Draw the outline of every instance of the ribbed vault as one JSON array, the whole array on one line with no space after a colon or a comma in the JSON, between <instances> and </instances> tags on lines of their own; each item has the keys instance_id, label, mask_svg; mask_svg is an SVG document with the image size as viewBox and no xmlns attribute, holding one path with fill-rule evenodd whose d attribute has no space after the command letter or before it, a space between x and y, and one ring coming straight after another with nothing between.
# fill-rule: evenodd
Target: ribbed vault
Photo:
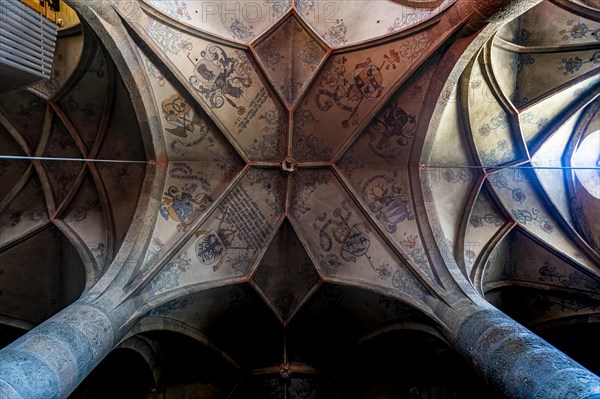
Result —
<instances>
[{"instance_id":1,"label":"ribbed vault","mask_svg":"<svg viewBox=\"0 0 600 399\"><path fill-rule=\"evenodd\" d=\"M463 72L453 95L457 102L447 106L433 142L428 161L431 165L447 165L426 182L432 186L433 203L442 230L463 273L488 300L524 324L552 337L552 328L596 321L600 283L596 212L600 204L585 186L585 182L598 181L597 159L600 143L593 139L597 126L600 55L599 21L597 11L565 1L546 1L505 26L480 50ZM466 133L462 136L455 136L455 128Z\"/></svg>"},{"instance_id":2,"label":"ribbed vault","mask_svg":"<svg viewBox=\"0 0 600 399\"><path fill-rule=\"evenodd\" d=\"M14 189L1 187L2 256L50 231L66 235L83 260L87 278L89 303L115 313L115 336L124 337L119 351L137 349L149 365L157 394L203 389L217 397L325 397L387 394L492 397L487 386L467 383L473 373L450 349L447 339L462 321L461 309L490 301L527 326L544 329L598 319L600 289L597 173L597 137L600 49L600 27L594 2L547 0L497 31L497 20L473 36L505 2L407 1L366 2L284 1L253 3L116 0L97 5L99 13L74 0L104 34L102 45L86 36L80 60L64 67L49 84L21 92L0 108L2 154L85 159L89 162L10 161L1 170ZM197 375L174 364L189 346L191 354L214 361L215 371L202 362ZM153 180L144 180L145 164L95 162L91 160L152 161ZM378 357L389 367L364 367ZM415 383L393 382L397 372ZM127 72L125 88L115 72ZM131 118L142 107L148 115ZM427 355L414 361L420 349Z\"/></svg>"},{"instance_id":3,"label":"ribbed vault","mask_svg":"<svg viewBox=\"0 0 600 399\"><path fill-rule=\"evenodd\" d=\"M132 112L129 96L110 59L88 26L78 25L59 32L56 60L51 79L27 89L0 96L0 153L14 159L0 159L0 176L2 180L0 195L0 283L3 323L29 330L75 300L96 282L113 260L127 232L135 210L145 172L145 152L136 120L129 117ZM107 159L114 162L96 162Z\"/></svg>"}]
</instances>

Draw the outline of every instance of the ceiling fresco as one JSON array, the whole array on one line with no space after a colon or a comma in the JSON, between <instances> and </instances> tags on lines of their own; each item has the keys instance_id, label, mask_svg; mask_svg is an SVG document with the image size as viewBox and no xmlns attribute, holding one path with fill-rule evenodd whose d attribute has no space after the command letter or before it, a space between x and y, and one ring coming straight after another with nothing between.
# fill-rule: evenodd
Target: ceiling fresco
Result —
<instances>
[{"instance_id":1,"label":"ceiling fresco","mask_svg":"<svg viewBox=\"0 0 600 399\"><path fill-rule=\"evenodd\" d=\"M383 291L395 290L407 300L417 300L425 309L432 294L427 284L442 286L441 278L429 263L416 220L408 175L403 166L407 164L424 94L436 64L438 46L460 26L461 18L455 13L445 12L450 3L402 7L420 15L394 29L356 33L357 46L340 49L331 45L329 36L312 27L299 6L290 7L268 26L257 28L247 45L238 43L217 27L196 20L202 12L194 2L114 2L117 11L146 46L139 50L153 91L155 104L159 107L168 160L166 180L153 233L143 262L137 266L129 284L145 298L140 313L181 293L249 280L283 322L321 280L361 283ZM266 260L275 256L287 257L285 249L299 245L303 248L298 255L309 268L290 262L289 271L277 270ZM358 11L357 3L345 10L347 20ZM311 284L294 281L310 275ZM388 7L401 7L391 2Z\"/></svg>"},{"instance_id":2,"label":"ceiling fresco","mask_svg":"<svg viewBox=\"0 0 600 399\"><path fill-rule=\"evenodd\" d=\"M505 244L515 233L534 241L542 253L558 257L562 266L593 280L598 278L595 223L583 229L573 216L573 197L582 198L579 212L592 221L591 200L574 194L579 177L570 184L562 167L581 139L572 135L598 91L596 21L579 17L565 26L564 15L576 15L559 3L547 2L502 29L477 51L458 79L446 108L439 108L437 131L426 133L435 107L436 74L448 74L457 55L439 47L465 22L451 2L343 3L335 22L310 17L326 5L320 2L270 3L273 19L252 24L242 18L251 6L214 4L215 10L200 2L113 2L114 7L135 36L159 112L167 155L166 178L146 254L130 278L129 289L142 296L138 316L165 302L223 285L248 283L282 324L289 325L324 282L356 285L401 299L435 319L435 302L455 296L456 283L445 262L453 263L482 295L490 285L516 278L500 273L498 251L513 259ZM432 236L450 247L450 257L432 250ZM554 19L536 25L537 14L552 13L558 8ZM353 23L366 8L373 9L366 24ZM394 9L402 9L401 18L389 19ZM467 43L458 41L455 52L463 52Z\"/></svg>"},{"instance_id":3,"label":"ceiling fresco","mask_svg":"<svg viewBox=\"0 0 600 399\"><path fill-rule=\"evenodd\" d=\"M17 249L50 235L65 248L63 256L84 259L70 264L82 274L91 297L112 293L124 308L132 303L135 310L123 324L135 325L128 337L160 338L157 329L190 336L237 373L238 385L217 388L246 398L270 388L272 397L280 397L280 365L291 364L295 371L286 388L299 397L327 397L330 387L320 374L349 348L402 328L418 330L445 348L440 330L452 330L440 320L453 322L457 302L487 300L533 326L573 317L592 317L600 308L600 201L598 193L600 32L598 18L583 1L547 0L494 33L487 30L477 42L463 31L469 17L458 1L314 1L230 2L113 0L102 4L127 28L129 54L112 61L105 49L84 26L80 34L64 35L52 80L0 99L0 153L9 155L83 159L87 161L0 160L0 238L0 258L13 259ZM142 67L131 73L148 95L137 99L116 72L126 61ZM51 308L24 317L35 324ZM132 216L143 201L146 213L141 221ZM64 305L78 292L75 286L59 303Z\"/></svg>"},{"instance_id":4,"label":"ceiling fresco","mask_svg":"<svg viewBox=\"0 0 600 399\"><path fill-rule=\"evenodd\" d=\"M247 43L256 40L287 14L293 6L303 21L332 48L356 44L410 28L440 13L453 4L457 0L435 0L431 1L407 0L395 2L389 1L374 4L369 1L348 1L336 2L317 0L277 0L265 2L241 2L237 3L217 2L184 1L145 0L145 2L164 14L196 30L202 31L235 42ZM364 20L363 15L369 15L368 20ZM360 24L354 22L361 20Z\"/></svg>"},{"instance_id":5,"label":"ceiling fresco","mask_svg":"<svg viewBox=\"0 0 600 399\"><path fill-rule=\"evenodd\" d=\"M268 304L274 306L277 314L281 320L285 321L292 316L299 307L312 292L319 287L320 277L311 260L291 225L288 221L284 221L277 234L273 239L251 280L256 285L259 292L267 298ZM282 264L287 266L281 269Z\"/></svg>"},{"instance_id":6,"label":"ceiling fresco","mask_svg":"<svg viewBox=\"0 0 600 399\"><path fill-rule=\"evenodd\" d=\"M303 26L302 20L291 14L267 36L255 46L257 57L264 70L280 95L289 107L295 104L314 76L320 65L324 61L329 49L320 39Z\"/></svg>"},{"instance_id":7,"label":"ceiling fresco","mask_svg":"<svg viewBox=\"0 0 600 399\"><path fill-rule=\"evenodd\" d=\"M598 21L574 15L566 2L544 2L503 27L492 41L478 51L457 82L455 94L456 103L450 102L443 113L428 159L429 164L450 166L427 180L432 185L433 201L443 230L452 245L460 266L476 287L497 300L505 286L520 285L539 288L555 284L568 291L589 290L581 295L596 298L599 256L596 238L598 227L593 217L600 204L583 188L579 175L597 178L598 141L581 142L582 137L592 137L596 128L591 122L597 113L598 80L600 43L596 37ZM595 154L578 163L579 168L572 169L574 152L581 145ZM468 132L461 139L452 133L456 128ZM456 150L451 155L446 152L447 145ZM457 203L450 205L444 203L450 198Z\"/></svg>"},{"instance_id":8,"label":"ceiling fresco","mask_svg":"<svg viewBox=\"0 0 600 399\"><path fill-rule=\"evenodd\" d=\"M262 34L286 14L291 5L291 0L278 0L266 2L232 2L234 3L171 0L167 1L159 0L149 0L145 2L157 10L173 19L186 25L195 30L199 30L236 42L248 43Z\"/></svg>"}]
</instances>

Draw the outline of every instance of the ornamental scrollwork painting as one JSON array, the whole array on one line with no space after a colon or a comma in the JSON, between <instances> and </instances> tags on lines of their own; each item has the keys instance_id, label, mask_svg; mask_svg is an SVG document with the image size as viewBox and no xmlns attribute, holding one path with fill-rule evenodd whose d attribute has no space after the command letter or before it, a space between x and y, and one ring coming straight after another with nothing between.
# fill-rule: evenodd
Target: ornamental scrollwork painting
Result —
<instances>
[{"instance_id":1,"label":"ornamental scrollwork painting","mask_svg":"<svg viewBox=\"0 0 600 399\"><path fill-rule=\"evenodd\" d=\"M415 115L410 114L394 102L390 102L374 119L368 131L369 135L369 148L377 155L386 161L391 162L399 156L404 148L411 142L416 130L416 119Z\"/></svg>"},{"instance_id":2,"label":"ornamental scrollwork painting","mask_svg":"<svg viewBox=\"0 0 600 399\"><path fill-rule=\"evenodd\" d=\"M245 89L249 88L252 84L252 80L250 74L251 69L246 64L249 60L241 60L228 55L226 51L219 45L209 44L204 51L200 51L200 58L193 58L188 53L188 58L194 65L194 73L189 79L190 83L196 91L200 93L207 101L210 108L221 108L226 103L237 109L238 113L244 108L236 104L236 100L240 99L244 93Z\"/></svg>"},{"instance_id":3,"label":"ornamental scrollwork painting","mask_svg":"<svg viewBox=\"0 0 600 399\"><path fill-rule=\"evenodd\" d=\"M414 220L408 189L399 179L396 172L389 175L377 175L372 177L360 184L362 198L366 203L369 209L384 228L390 233L395 233L397 229L398 224L406 220Z\"/></svg>"},{"instance_id":4,"label":"ornamental scrollwork painting","mask_svg":"<svg viewBox=\"0 0 600 399\"><path fill-rule=\"evenodd\" d=\"M381 72L381 67L374 64L370 58L365 59L365 61L355 64L351 82L345 77L347 58L342 56L335 58L332 62L328 71L320 82L315 97L316 105L321 111L326 112L335 105L350 114L348 118L342 121L342 126L347 129L351 124L355 126L358 122L357 111L363 100L376 98L380 97L383 91L383 76Z\"/></svg>"}]
</instances>

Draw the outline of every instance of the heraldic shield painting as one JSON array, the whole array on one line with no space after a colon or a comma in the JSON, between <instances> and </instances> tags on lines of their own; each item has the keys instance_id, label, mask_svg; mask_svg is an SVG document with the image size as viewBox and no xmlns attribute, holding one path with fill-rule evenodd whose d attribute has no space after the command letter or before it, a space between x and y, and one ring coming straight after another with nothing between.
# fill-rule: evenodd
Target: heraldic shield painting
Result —
<instances>
[{"instance_id":1,"label":"heraldic shield painting","mask_svg":"<svg viewBox=\"0 0 600 399\"><path fill-rule=\"evenodd\" d=\"M85 327L105 326L121 349L144 349L144 359L154 362L161 350L199 359L216 357L214 369L184 367L177 356L164 357L176 372L153 369L153 378L178 380L170 392L157 383L152 398L189 397L200 388L217 392L212 398L494 398L491 385L507 390L514 375L500 368L510 361L518 372L535 361L520 358L521 341L538 344L521 325L541 333L593 321L597 331L600 306L600 180L597 175L600 110L600 6L595 0L375 0L272 0L268 1L152 0L70 1L86 22L79 31L61 33L53 79L0 99L0 147L22 156L85 160L46 163L39 159L0 163L0 244L0 318L20 308L2 296L23 283L22 274L5 272L1 262L21 264L22 248L30 242L52 241L61 249L48 258L83 259L65 281L53 279L53 287L65 287L69 295L50 295L37 285L34 297L46 310L13 317L39 324L83 294L87 313L102 309L110 323L85 323ZM526 372L514 390L529 389L535 373ZM510 345L497 350L493 338L509 336ZM598 367L597 361L579 352L586 367ZM399 375L410 375L417 383L398 383ZM94 347L89 358L108 354ZM76 372L84 378L88 358ZM480 332L486 323L500 332ZM105 345L100 332L93 343ZM364 379L369 387L352 389ZM79 292L68 284L80 280ZM542 387L536 397L547 398Z\"/></svg>"}]
</instances>

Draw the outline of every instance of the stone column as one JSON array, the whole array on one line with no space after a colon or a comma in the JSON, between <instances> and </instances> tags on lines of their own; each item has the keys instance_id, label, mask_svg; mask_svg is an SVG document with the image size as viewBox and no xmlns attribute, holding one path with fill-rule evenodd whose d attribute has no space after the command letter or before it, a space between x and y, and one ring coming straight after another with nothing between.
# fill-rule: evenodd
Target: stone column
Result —
<instances>
[{"instance_id":1,"label":"stone column","mask_svg":"<svg viewBox=\"0 0 600 399\"><path fill-rule=\"evenodd\" d=\"M108 313L95 306L77 301L0 351L0 399L50 399L67 397L100 361L109 353L122 337L121 320L115 320Z\"/></svg>"},{"instance_id":2,"label":"stone column","mask_svg":"<svg viewBox=\"0 0 600 399\"><path fill-rule=\"evenodd\" d=\"M489 304L483 302L480 306L470 305L462 309L458 320L447 320L456 327L448 337L458 351L469 360L478 373L482 375L488 383L498 387L507 397L529 399L600 399L600 378L577 363L542 339Z\"/></svg>"},{"instance_id":3,"label":"stone column","mask_svg":"<svg viewBox=\"0 0 600 399\"><path fill-rule=\"evenodd\" d=\"M146 247L153 227L152 221L156 218L166 172L166 152L158 108L153 102L145 70L138 57L131 38L114 9L111 2L99 0L68 0L68 4L94 29L104 46L108 50L131 97L136 117L141 129L149 158L156 160L156 167L148 167L137 210L128 233L117 257L98 283L83 297L0 351L0 399L50 399L67 397L103 358L119 343L135 320L130 318L135 312L136 302L141 307L139 298L134 297L124 304L121 299L127 297L123 288L135 266L143 260L145 254L141 249Z\"/></svg>"}]
</instances>

